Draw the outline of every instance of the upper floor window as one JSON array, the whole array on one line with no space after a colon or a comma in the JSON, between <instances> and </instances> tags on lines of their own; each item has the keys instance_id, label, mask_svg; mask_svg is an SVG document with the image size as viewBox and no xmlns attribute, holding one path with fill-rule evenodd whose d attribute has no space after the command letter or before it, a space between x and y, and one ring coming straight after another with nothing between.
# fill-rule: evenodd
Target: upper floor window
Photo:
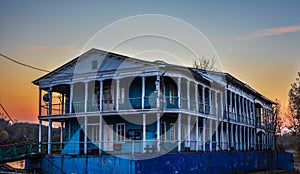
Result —
<instances>
[{"instance_id":1,"label":"upper floor window","mask_svg":"<svg viewBox=\"0 0 300 174\"><path fill-rule=\"evenodd\" d=\"M92 63L92 70L96 70L98 67L98 65L97 60L93 60Z\"/></svg>"}]
</instances>

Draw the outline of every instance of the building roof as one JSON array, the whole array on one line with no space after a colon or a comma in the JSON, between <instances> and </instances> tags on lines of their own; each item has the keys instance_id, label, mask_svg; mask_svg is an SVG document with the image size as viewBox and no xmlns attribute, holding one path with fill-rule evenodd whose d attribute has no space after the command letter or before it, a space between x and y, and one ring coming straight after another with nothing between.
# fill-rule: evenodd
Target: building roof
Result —
<instances>
[{"instance_id":1,"label":"building roof","mask_svg":"<svg viewBox=\"0 0 300 174\"><path fill-rule=\"evenodd\" d=\"M32 82L32 83L39 86L39 81L45 79L50 78L55 75L70 76L74 75L74 68L78 61L82 61L92 55L97 54L102 55L106 58L111 58L108 60L104 60L101 65L99 71L103 71L116 70L121 66L119 65L125 61L129 63L122 65L122 68L133 68L132 63L138 66L152 66L165 67L175 69L188 70L197 75L201 79L208 82L213 82L218 83L218 80L216 80L212 77L219 77L221 80L222 78L227 85L231 84L237 86L259 98L265 101L270 104L274 104L274 102L262 95L258 92L245 83L236 78L230 74L225 72L205 71L207 70L196 69L191 67L187 67L179 65L170 64L160 60L157 60L152 62L134 58L119 54L93 48L61 66L56 69L37 79ZM65 71L68 69L73 69L69 71Z\"/></svg>"}]
</instances>

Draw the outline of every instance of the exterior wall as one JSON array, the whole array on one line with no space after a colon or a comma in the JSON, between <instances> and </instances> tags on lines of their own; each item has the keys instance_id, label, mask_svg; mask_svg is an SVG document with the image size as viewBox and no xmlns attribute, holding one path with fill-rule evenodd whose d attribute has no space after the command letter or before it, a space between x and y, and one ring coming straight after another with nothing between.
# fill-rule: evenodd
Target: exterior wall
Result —
<instances>
[{"instance_id":1,"label":"exterior wall","mask_svg":"<svg viewBox=\"0 0 300 174\"><path fill-rule=\"evenodd\" d=\"M60 122L65 125L65 138L61 138L62 154L87 154L94 153L98 146L101 153L101 145L111 145L115 146L109 150L118 153L130 153L130 148L132 153L145 153L145 146L149 146L163 152L165 147L170 147L177 143L179 147L171 149L178 152L191 151L226 151L230 150L239 151L273 149L274 138L271 108L271 101L258 94L249 87L236 79L234 83L226 78L226 74L219 73L217 77L209 74L203 77L203 72L196 72L166 65L153 64L148 66L135 60L122 62L121 56L104 58L102 53L93 50L90 54L86 54L83 59L77 62L77 73L72 80L58 73L36 82L40 87L40 110L46 108L48 112L39 112L39 119L49 123L48 136L48 153L51 154L52 122ZM125 123L125 132L133 129L142 131L139 139L133 141L127 136L123 142L117 142L116 129L118 123ZM96 144L92 144L90 139L86 137L84 133L91 124L98 126L99 137ZM107 134L105 125L100 123L100 118L112 127L114 133L108 143L103 137ZM174 136L174 142L170 142L170 124L174 124L177 130ZM90 69L90 62L98 59L102 62L97 69ZM45 107L41 105L42 91L50 98ZM132 122L120 118L117 114L123 114L133 118ZM89 123L89 118L99 117L95 123ZM80 124L72 120L80 118ZM189 120L197 120L198 126ZM168 114L173 114L173 118L167 117ZM152 117L151 124L147 119ZM183 132L190 132L183 136ZM59 76L58 81L55 76ZM133 148L134 142L136 147ZM124 65L126 69L122 69Z\"/></svg>"},{"instance_id":2,"label":"exterior wall","mask_svg":"<svg viewBox=\"0 0 300 174\"><path fill-rule=\"evenodd\" d=\"M78 173L76 174L85 173L126 173L130 174L139 173L221 173L228 174L233 172L244 171L271 170L279 169L282 170L293 170L292 156L293 155L285 152L266 151L264 152L233 152L211 153L194 153L172 154L167 154L146 160L139 160L142 156L132 156L126 159L114 157L115 156L78 156L75 158L71 156L46 156L42 158L41 166L36 166L36 160L31 162L29 161L26 162L26 168L37 168L41 167L42 173ZM150 153L147 157L151 157Z\"/></svg>"}]
</instances>

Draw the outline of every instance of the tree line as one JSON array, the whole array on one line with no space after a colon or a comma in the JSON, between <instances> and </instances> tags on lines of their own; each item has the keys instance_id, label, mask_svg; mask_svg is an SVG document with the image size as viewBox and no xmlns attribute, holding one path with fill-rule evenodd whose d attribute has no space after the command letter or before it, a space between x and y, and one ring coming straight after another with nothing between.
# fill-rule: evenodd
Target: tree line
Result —
<instances>
[{"instance_id":1,"label":"tree line","mask_svg":"<svg viewBox=\"0 0 300 174\"><path fill-rule=\"evenodd\" d=\"M5 145L17 143L25 141L36 142L38 142L39 126L38 124L32 123L28 123L18 122L12 123L2 118L0 118L0 145ZM59 141L60 135L60 131L57 127L52 129L53 133L53 141ZM43 125L42 128L42 139L44 142L47 141L47 134L48 127Z\"/></svg>"}]
</instances>

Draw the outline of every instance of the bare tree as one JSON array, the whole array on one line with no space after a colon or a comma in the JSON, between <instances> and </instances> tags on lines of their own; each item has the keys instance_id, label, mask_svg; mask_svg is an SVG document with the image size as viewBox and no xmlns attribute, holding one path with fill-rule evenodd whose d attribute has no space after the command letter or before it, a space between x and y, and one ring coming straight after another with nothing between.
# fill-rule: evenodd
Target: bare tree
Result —
<instances>
[{"instance_id":1,"label":"bare tree","mask_svg":"<svg viewBox=\"0 0 300 174\"><path fill-rule=\"evenodd\" d=\"M275 103L272 108L273 112L274 131L275 135L275 149L279 148L277 147L278 141L277 143L278 137L279 137L283 134L282 133L283 120L281 116L281 110L280 112L281 108L280 102L276 97L275 102Z\"/></svg>"},{"instance_id":2,"label":"bare tree","mask_svg":"<svg viewBox=\"0 0 300 174\"><path fill-rule=\"evenodd\" d=\"M276 135L281 135L282 131L281 133L283 125L283 120L281 116L281 107L280 102L276 97L275 101L275 105L274 103L272 110L273 108L273 113L274 127L274 131Z\"/></svg>"},{"instance_id":3,"label":"bare tree","mask_svg":"<svg viewBox=\"0 0 300 174\"><path fill-rule=\"evenodd\" d=\"M298 77L297 77L295 82L291 84L291 89L290 89L288 94L289 96L289 101L287 118L289 125L288 127L292 133L292 134L296 135L300 135L300 72L298 72Z\"/></svg>"},{"instance_id":4,"label":"bare tree","mask_svg":"<svg viewBox=\"0 0 300 174\"><path fill-rule=\"evenodd\" d=\"M214 57L211 59L209 59L202 55L202 56L197 59L195 59L193 63L193 67L199 69L211 71L217 71L217 68L215 66L216 61Z\"/></svg>"},{"instance_id":5,"label":"bare tree","mask_svg":"<svg viewBox=\"0 0 300 174\"><path fill-rule=\"evenodd\" d=\"M288 109L286 116L287 123L287 127L290 131L292 135L300 135L300 121L297 117L294 110L293 109L291 105L292 104L289 104Z\"/></svg>"}]
</instances>

